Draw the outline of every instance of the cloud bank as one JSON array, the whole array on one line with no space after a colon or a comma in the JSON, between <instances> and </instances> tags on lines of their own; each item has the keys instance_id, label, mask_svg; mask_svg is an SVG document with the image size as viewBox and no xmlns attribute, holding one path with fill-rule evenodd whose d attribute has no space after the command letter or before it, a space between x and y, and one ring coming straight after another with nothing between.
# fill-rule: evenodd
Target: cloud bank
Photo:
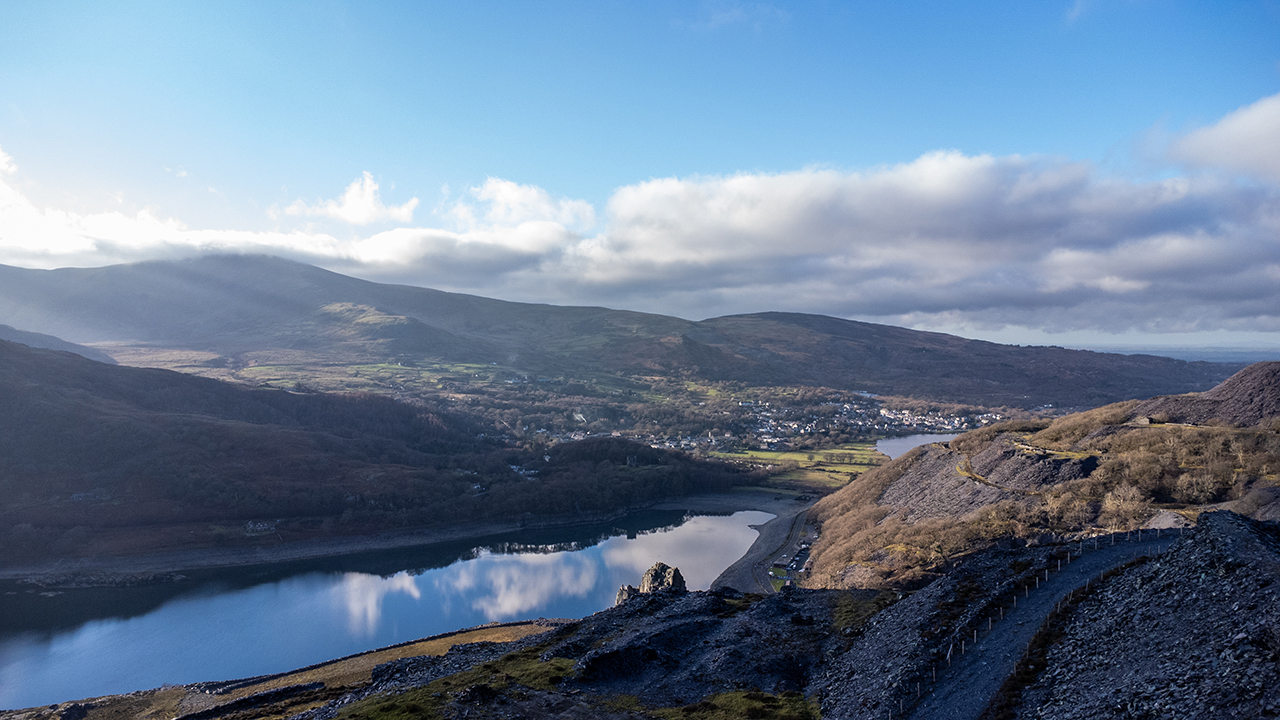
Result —
<instances>
[{"instance_id":1,"label":"cloud bank","mask_svg":"<svg viewBox=\"0 0 1280 720\"><path fill-rule=\"evenodd\" d=\"M343 239L303 229L277 232L228 232L192 228L152 211L79 215L32 205L19 190L14 162L0 153L0 262L28 266L95 265L214 251L273 253L364 277L527 301L607 305L697 318L763 310L805 311L922 327L996 329L1008 326L1054 331L1135 332L1280 331L1280 100L1274 95L1171 142L1168 156L1189 170L1166 180L1135 180L1106 175L1088 163L1046 157L967 155L953 151L932 152L909 162L854 173L811 168L787 173L653 179L617 189L601 211L581 200L557 197L541 188L493 178L435 213L434 222L411 225L417 199L396 207L385 206L369 173L356 180L335 200L290 205L287 215L323 215L354 224L396 220L392 229Z\"/></svg>"}]
</instances>

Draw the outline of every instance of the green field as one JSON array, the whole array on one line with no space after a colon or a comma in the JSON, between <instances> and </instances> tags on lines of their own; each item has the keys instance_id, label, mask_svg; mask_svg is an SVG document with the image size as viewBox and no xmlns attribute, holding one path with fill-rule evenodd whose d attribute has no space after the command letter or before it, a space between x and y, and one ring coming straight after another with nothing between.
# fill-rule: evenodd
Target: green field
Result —
<instances>
[{"instance_id":1,"label":"green field","mask_svg":"<svg viewBox=\"0 0 1280 720\"><path fill-rule=\"evenodd\" d=\"M715 453L714 457L735 461L750 461L764 465L774 465L780 471L770 477L770 486L810 492L829 493L846 485L854 475L868 471L888 461L888 457L876 451L873 442L849 444L830 449L807 451L779 451L751 450L734 453Z\"/></svg>"}]
</instances>

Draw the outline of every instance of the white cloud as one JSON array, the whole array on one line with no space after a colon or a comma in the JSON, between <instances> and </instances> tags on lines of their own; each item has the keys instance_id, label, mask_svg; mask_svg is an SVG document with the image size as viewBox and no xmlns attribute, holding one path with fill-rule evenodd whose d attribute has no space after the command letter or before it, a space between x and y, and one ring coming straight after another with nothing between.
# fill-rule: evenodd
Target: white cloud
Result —
<instances>
[{"instance_id":1,"label":"white cloud","mask_svg":"<svg viewBox=\"0 0 1280 720\"><path fill-rule=\"evenodd\" d=\"M1198 129L1178 139L1172 144L1171 153L1174 158L1196 166L1223 169L1280 182L1280 93L1265 98L1232 112L1213 125Z\"/></svg>"},{"instance_id":2,"label":"white cloud","mask_svg":"<svg viewBox=\"0 0 1280 720\"><path fill-rule=\"evenodd\" d=\"M416 197L399 206L387 206L381 201L379 186L368 171L348 186L340 198L311 205L300 199L285 208L284 213L293 216L326 216L356 225L361 225L383 221L412 222L414 211L420 201Z\"/></svg>"},{"instance_id":3,"label":"white cloud","mask_svg":"<svg viewBox=\"0 0 1280 720\"><path fill-rule=\"evenodd\" d=\"M12 161L0 154L0 262L31 266L94 265L212 251L273 253L363 277L527 301L605 305L698 318L738 312L790 310L939 328L1004 326L1106 332L1280 331L1280 187L1269 183L1239 183L1217 172L1141 182L1102 174L1092 164L1047 157L971 155L940 150L900 164L852 172L818 169L712 177L657 178L616 189L601 212L585 201L555 196L541 188L492 177L441 209L438 227L410 224L415 200L397 208L383 207L370 174L352 184L341 198L304 209L361 223L381 213L399 226L342 239L311 230L256 232L192 229L157 212L79 214L36 207L21 193ZM1212 147L1215 167L1230 169L1228 143L1265 134L1273 97L1180 140L1182 150Z\"/></svg>"},{"instance_id":4,"label":"white cloud","mask_svg":"<svg viewBox=\"0 0 1280 720\"><path fill-rule=\"evenodd\" d=\"M516 227L530 223L547 223L585 231L592 229L596 222L594 206L584 200L556 199L543 189L529 185L523 185L497 178L489 178L482 186L471 188L471 200L458 200L447 213L458 226L473 231L482 227Z\"/></svg>"}]
</instances>

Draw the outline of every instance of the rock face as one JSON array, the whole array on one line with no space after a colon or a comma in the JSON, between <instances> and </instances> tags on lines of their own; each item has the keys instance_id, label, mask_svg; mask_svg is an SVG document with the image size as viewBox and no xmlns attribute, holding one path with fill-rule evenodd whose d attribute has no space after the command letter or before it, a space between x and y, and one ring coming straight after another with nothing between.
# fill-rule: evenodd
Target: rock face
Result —
<instances>
[{"instance_id":1,"label":"rock face","mask_svg":"<svg viewBox=\"0 0 1280 720\"><path fill-rule=\"evenodd\" d=\"M658 562L643 574L639 588L629 585L621 586L614 601L616 606L639 594L645 594L663 591L671 591L679 593L687 592L686 583L678 568L672 567L662 562Z\"/></svg>"}]
</instances>

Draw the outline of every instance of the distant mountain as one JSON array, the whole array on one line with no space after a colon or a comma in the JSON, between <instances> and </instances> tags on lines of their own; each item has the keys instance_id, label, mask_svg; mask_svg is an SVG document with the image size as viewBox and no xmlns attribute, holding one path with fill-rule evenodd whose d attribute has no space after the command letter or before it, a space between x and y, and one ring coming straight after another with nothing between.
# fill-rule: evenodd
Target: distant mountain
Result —
<instances>
[{"instance_id":1,"label":"distant mountain","mask_svg":"<svg viewBox=\"0 0 1280 720\"><path fill-rule=\"evenodd\" d=\"M34 348L40 348L71 352L78 354L86 358L109 364L115 364L115 360L105 353L97 349L71 343L50 335L19 330L7 325L0 325L0 339L24 344Z\"/></svg>"},{"instance_id":2,"label":"distant mountain","mask_svg":"<svg viewBox=\"0 0 1280 720\"><path fill-rule=\"evenodd\" d=\"M1047 347L1009 346L941 334L806 314L768 313L722 317L696 322L672 317L594 307L567 307L509 302L422 288L368 282L282 259L258 256L212 256L177 262L153 262L88 269L32 270L0 265L0 321L84 343L112 342L143 348L196 350L221 356L220 362L270 361L272 354L287 355L292 363L334 364L397 361L495 364L529 374L580 377L596 375L669 376L735 381L759 385L808 385L985 405L1036 406L1093 406L1122 399L1203 390L1233 373L1240 365L1183 361L1146 355L1120 355Z\"/></svg>"}]
</instances>

